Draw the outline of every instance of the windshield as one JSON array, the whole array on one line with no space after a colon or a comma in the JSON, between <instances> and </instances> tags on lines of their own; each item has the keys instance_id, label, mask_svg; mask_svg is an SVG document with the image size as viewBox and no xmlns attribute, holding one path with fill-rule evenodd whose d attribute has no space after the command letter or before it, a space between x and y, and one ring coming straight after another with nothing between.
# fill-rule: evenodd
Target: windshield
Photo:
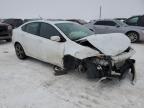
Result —
<instances>
[{"instance_id":1,"label":"windshield","mask_svg":"<svg viewBox=\"0 0 144 108\"><path fill-rule=\"evenodd\" d=\"M55 24L68 38L72 40L76 40L89 36L95 34L93 32L81 25L74 23L57 23L59 24Z\"/></svg>"}]
</instances>

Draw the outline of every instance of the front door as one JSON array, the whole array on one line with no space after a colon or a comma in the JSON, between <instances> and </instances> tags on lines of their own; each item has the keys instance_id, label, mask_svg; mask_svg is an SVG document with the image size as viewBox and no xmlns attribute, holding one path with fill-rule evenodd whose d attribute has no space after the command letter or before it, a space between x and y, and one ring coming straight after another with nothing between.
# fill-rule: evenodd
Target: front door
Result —
<instances>
[{"instance_id":1,"label":"front door","mask_svg":"<svg viewBox=\"0 0 144 108\"><path fill-rule=\"evenodd\" d=\"M61 40L60 42L53 41L49 39L53 36L57 36L62 37L61 35L56 28L51 25L47 23L43 23L43 21L40 25L40 33L41 41L40 48L42 60L56 65L62 67L63 67L63 61L64 51L65 41Z\"/></svg>"}]
</instances>

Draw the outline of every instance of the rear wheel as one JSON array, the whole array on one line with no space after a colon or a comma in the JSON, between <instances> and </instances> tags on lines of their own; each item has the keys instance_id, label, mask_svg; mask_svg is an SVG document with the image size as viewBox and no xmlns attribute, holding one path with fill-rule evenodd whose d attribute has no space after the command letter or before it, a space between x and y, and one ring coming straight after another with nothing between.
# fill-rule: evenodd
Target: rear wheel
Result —
<instances>
[{"instance_id":1,"label":"rear wheel","mask_svg":"<svg viewBox=\"0 0 144 108\"><path fill-rule=\"evenodd\" d=\"M15 49L17 57L20 59L25 59L27 57L22 46L18 43L15 44Z\"/></svg>"},{"instance_id":2,"label":"rear wheel","mask_svg":"<svg viewBox=\"0 0 144 108\"><path fill-rule=\"evenodd\" d=\"M127 35L133 44L134 43L139 41L139 34L135 32L128 32Z\"/></svg>"}]
</instances>

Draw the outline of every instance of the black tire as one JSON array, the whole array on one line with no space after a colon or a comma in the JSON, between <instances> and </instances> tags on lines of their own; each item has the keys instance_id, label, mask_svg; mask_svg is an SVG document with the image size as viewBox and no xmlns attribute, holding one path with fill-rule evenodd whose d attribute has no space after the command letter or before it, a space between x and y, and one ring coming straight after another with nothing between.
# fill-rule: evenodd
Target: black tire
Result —
<instances>
[{"instance_id":1,"label":"black tire","mask_svg":"<svg viewBox=\"0 0 144 108\"><path fill-rule=\"evenodd\" d=\"M139 34L136 32L128 32L126 35L128 36L132 43L138 42L139 40Z\"/></svg>"},{"instance_id":2,"label":"black tire","mask_svg":"<svg viewBox=\"0 0 144 108\"><path fill-rule=\"evenodd\" d=\"M6 39L7 42L11 42L13 40L11 39Z\"/></svg>"},{"instance_id":3,"label":"black tire","mask_svg":"<svg viewBox=\"0 0 144 108\"><path fill-rule=\"evenodd\" d=\"M15 44L15 49L17 57L22 60L26 58L27 57L22 46L18 43Z\"/></svg>"},{"instance_id":4,"label":"black tire","mask_svg":"<svg viewBox=\"0 0 144 108\"><path fill-rule=\"evenodd\" d=\"M66 69L63 69L57 66L54 66L53 69L55 72L55 74L56 76L61 75L67 74L67 73Z\"/></svg>"}]
</instances>

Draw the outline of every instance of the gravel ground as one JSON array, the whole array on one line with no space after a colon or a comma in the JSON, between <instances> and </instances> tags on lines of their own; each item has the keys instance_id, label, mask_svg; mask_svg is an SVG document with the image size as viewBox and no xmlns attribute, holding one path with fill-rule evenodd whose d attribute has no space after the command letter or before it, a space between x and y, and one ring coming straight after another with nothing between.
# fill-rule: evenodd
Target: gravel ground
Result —
<instances>
[{"instance_id":1,"label":"gravel ground","mask_svg":"<svg viewBox=\"0 0 144 108\"><path fill-rule=\"evenodd\" d=\"M144 67L144 56L143 58L144 50L144 43L135 44L131 45L135 48L136 52L134 57L136 60L137 82L133 85L131 85L128 75L125 79L121 80L123 81L116 80L105 82L98 82L98 80L88 80L85 75L76 71L70 71L67 75L57 76L57 77L53 75L54 72L51 65L31 58L29 58L23 61L19 60L16 56L12 43L7 43L3 41L0 41L0 108L97 108L143 108L144 104L144 73L143 75L144 70L143 65Z\"/></svg>"}]
</instances>

